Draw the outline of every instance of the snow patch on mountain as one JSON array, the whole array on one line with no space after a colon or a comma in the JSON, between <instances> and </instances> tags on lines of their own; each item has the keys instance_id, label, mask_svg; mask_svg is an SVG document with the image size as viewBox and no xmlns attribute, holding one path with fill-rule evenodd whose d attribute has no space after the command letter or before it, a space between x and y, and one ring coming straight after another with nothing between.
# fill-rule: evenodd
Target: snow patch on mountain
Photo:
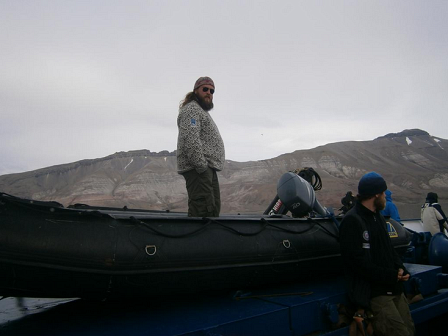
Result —
<instances>
[{"instance_id":1,"label":"snow patch on mountain","mask_svg":"<svg viewBox=\"0 0 448 336\"><path fill-rule=\"evenodd\" d=\"M126 168L134 161L133 157L130 162L124 167L124 170L126 170ZM166 158L165 159L166 161Z\"/></svg>"}]
</instances>

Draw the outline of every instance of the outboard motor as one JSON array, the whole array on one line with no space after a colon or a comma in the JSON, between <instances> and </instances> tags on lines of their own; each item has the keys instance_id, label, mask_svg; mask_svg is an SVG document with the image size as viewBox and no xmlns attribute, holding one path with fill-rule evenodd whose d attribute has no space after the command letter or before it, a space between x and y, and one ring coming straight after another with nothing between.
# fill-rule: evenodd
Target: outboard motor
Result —
<instances>
[{"instance_id":1,"label":"outboard motor","mask_svg":"<svg viewBox=\"0 0 448 336\"><path fill-rule=\"evenodd\" d=\"M317 201L313 187L303 178L292 172L288 172L281 177L277 185L277 195L286 208L296 217L302 217L307 215L312 211L314 211L320 215L325 216L329 215L329 211L325 208Z\"/></svg>"}]
</instances>

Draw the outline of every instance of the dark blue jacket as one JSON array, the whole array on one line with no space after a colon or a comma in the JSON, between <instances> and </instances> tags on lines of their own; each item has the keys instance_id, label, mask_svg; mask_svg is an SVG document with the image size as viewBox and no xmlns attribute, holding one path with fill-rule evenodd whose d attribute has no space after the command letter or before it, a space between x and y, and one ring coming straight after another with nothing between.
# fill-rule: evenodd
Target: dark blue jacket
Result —
<instances>
[{"instance_id":1,"label":"dark blue jacket","mask_svg":"<svg viewBox=\"0 0 448 336\"><path fill-rule=\"evenodd\" d=\"M384 218L380 213L371 211L358 202L356 202L354 207L344 216L340 228L340 244L348 287L347 289L350 301L357 306L367 308L371 298L382 295L396 295L402 293L403 289L402 283L397 281L398 269L402 268L406 274L408 273L398 255L392 245L391 239L387 230L387 225Z\"/></svg>"}]
</instances>

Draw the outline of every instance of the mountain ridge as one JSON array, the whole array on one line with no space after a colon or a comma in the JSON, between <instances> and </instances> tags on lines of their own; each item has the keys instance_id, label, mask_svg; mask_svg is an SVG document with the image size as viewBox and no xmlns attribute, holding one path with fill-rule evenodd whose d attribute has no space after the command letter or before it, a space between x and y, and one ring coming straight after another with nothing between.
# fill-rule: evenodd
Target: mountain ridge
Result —
<instances>
[{"instance_id":1,"label":"mountain ridge","mask_svg":"<svg viewBox=\"0 0 448 336\"><path fill-rule=\"evenodd\" d=\"M224 170L219 173L223 212L252 212L258 213L264 211L276 193L276 183L283 173L299 168L310 167L316 170L322 179L323 189L317 193L318 200L325 206L340 207L340 199L349 190L356 193L358 180L367 171L376 171L383 175L393 193L393 198L400 211L405 211L405 207L409 207L409 217L416 217L428 191L438 192L442 207L448 196L448 140L432 136L425 131L413 129L395 133L390 133L369 141L347 141L327 144L306 150L299 150L270 159L256 161L240 162L227 160ZM38 200L57 201L65 205L80 203L95 205L152 209L167 209L173 211L185 211L187 206L187 196L184 179L176 170L176 152L162 151L157 153L144 149L115 153L102 158L81 160L76 162L48 167L28 172L0 176L0 191L20 197Z\"/></svg>"}]
</instances>

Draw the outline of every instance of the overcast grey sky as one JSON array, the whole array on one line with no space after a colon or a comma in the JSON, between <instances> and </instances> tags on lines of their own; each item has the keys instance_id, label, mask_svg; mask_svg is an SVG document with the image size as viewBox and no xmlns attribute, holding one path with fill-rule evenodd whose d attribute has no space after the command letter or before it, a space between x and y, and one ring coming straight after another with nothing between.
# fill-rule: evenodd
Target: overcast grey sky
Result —
<instances>
[{"instance_id":1,"label":"overcast grey sky","mask_svg":"<svg viewBox=\"0 0 448 336\"><path fill-rule=\"evenodd\" d=\"M211 113L220 130L226 146L226 159L239 161L267 159L288 152L346 140L370 140L385 134L411 128L420 128L435 136L448 139L448 0L396 1L281 1L245 0L163 1L0 0L0 174L21 172L69 162L106 156L116 152L141 149L172 151L176 149L178 104L200 76L210 76L216 83L215 106Z\"/></svg>"}]
</instances>

